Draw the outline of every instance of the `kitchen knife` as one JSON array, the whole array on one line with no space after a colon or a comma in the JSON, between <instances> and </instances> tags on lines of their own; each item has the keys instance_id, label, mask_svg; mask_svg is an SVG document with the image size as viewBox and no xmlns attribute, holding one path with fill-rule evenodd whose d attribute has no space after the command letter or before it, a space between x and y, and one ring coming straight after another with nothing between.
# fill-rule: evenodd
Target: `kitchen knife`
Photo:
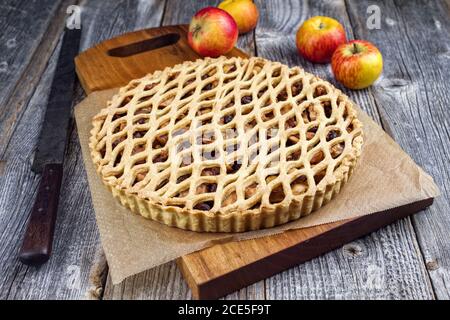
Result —
<instances>
[{"instance_id":1,"label":"kitchen knife","mask_svg":"<svg viewBox=\"0 0 450 320\"><path fill-rule=\"evenodd\" d=\"M49 259L52 248L53 236L63 171L63 161L71 114L75 77L74 57L78 54L81 30L77 29L68 30L66 27L49 96L42 129L37 145L32 170L37 173L42 173L36 199L32 209L22 245L19 254L19 260L23 263L29 265L39 265L44 263Z\"/></svg>"}]
</instances>

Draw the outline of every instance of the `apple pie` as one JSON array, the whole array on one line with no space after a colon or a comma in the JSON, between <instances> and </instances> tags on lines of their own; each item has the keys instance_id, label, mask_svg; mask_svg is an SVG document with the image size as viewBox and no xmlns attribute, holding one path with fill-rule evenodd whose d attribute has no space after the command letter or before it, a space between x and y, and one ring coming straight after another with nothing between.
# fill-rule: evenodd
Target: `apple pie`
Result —
<instances>
[{"instance_id":1,"label":"apple pie","mask_svg":"<svg viewBox=\"0 0 450 320\"><path fill-rule=\"evenodd\" d=\"M362 127L352 103L347 96L327 82L297 67L290 68L285 65L260 58L247 59L220 57L216 59L207 58L177 65L132 81L120 90L94 118L90 141L91 156L102 181L122 204L140 215L167 225L200 232L239 232L271 227L305 216L327 203L339 192L352 173L360 154L363 141Z\"/></svg>"}]
</instances>

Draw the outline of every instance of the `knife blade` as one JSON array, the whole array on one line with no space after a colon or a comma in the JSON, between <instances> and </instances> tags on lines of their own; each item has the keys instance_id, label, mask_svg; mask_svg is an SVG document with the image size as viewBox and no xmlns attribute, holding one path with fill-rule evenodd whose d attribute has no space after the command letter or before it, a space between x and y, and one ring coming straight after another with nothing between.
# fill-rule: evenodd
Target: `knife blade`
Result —
<instances>
[{"instance_id":1,"label":"knife blade","mask_svg":"<svg viewBox=\"0 0 450 320\"><path fill-rule=\"evenodd\" d=\"M43 123L32 167L33 172L42 173L35 202L33 207L19 254L19 260L23 263L29 265L38 265L47 261L51 254L54 229L59 199L59 195L62 179L64 154L67 140L72 108L74 85L76 77L75 73L74 58L78 53L81 34L81 29L66 29L64 34L55 72L50 91Z\"/></svg>"},{"instance_id":2,"label":"knife blade","mask_svg":"<svg viewBox=\"0 0 450 320\"><path fill-rule=\"evenodd\" d=\"M52 163L63 163L65 147L68 133L68 128L70 121L74 84L76 76L75 73L74 58L78 54L81 29L66 29L63 39L54 76L52 83L43 124L37 146L32 167L32 170L37 173L41 173L45 164Z\"/></svg>"}]
</instances>

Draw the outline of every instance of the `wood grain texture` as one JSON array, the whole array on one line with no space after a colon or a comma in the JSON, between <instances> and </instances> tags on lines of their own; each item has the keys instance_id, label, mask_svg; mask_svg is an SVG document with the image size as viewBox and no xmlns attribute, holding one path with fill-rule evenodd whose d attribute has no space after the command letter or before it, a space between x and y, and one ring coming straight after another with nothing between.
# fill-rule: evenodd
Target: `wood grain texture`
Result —
<instances>
[{"instance_id":1,"label":"wood grain texture","mask_svg":"<svg viewBox=\"0 0 450 320\"><path fill-rule=\"evenodd\" d=\"M450 102L450 85L448 79L450 72L450 5L441 1L387 1L378 4L382 15L380 30L368 30L364 19L367 6L359 1L347 1L347 9L356 35L373 42L379 46L384 57L384 70L382 79L373 88L373 95L379 110L383 125L395 139L435 180L442 192L442 196L437 198L434 205L422 213L411 218L437 299L450 299L450 244L448 235L450 228L450 189L448 185L450 178L450 138L448 110Z\"/></svg>"},{"instance_id":2,"label":"wood grain texture","mask_svg":"<svg viewBox=\"0 0 450 320\"><path fill-rule=\"evenodd\" d=\"M154 28L150 28L124 34L114 38L104 41L97 45L79 54L75 60L77 74L80 81L87 94L96 91L124 86L134 79L140 78L150 73L188 61L193 61L202 57L192 50L187 42L188 25L176 25ZM160 41L160 45L154 50L149 50L148 51L121 57L111 56L111 51L120 50L144 41ZM245 56L242 52L234 48L226 56ZM155 42L149 42L148 45L155 44Z\"/></svg>"},{"instance_id":3,"label":"wood grain texture","mask_svg":"<svg viewBox=\"0 0 450 320\"><path fill-rule=\"evenodd\" d=\"M29 215L28 223L21 248L19 252L19 260L23 263L32 266L38 266L46 262L50 257L52 250L54 227L58 210L58 204L63 172L63 167L61 163L58 164L46 164L43 169L34 205Z\"/></svg>"},{"instance_id":4,"label":"wood grain texture","mask_svg":"<svg viewBox=\"0 0 450 320\"><path fill-rule=\"evenodd\" d=\"M268 299L335 299L357 297L386 299L393 297L406 299L414 297L422 299L433 298L433 292L426 274L421 255L418 250L413 228L407 218L359 240L359 245L364 247L365 254L360 255L357 263L348 264L346 257L342 253L342 248L266 280L266 295ZM328 65L313 64L298 56L295 46L295 34L300 24L309 17L316 15L322 15L334 17L344 24L349 39L353 36L352 27L348 18L344 1L283 1L282 7L278 1L262 1L256 1L261 13L260 20L255 36L258 55L274 60L278 60L289 65L298 65L332 83L349 95L353 100L379 123L379 116L376 103L368 90L353 91L345 89L334 80ZM383 288L378 291L369 286L362 286L372 275L372 270L376 270L380 274L378 287ZM389 252L385 250L380 242L370 239L383 239L385 246L394 249ZM404 289L402 283L414 284L410 291ZM327 285L332 283L332 290L327 290L323 287ZM408 235L404 237L398 237L398 233ZM412 266L415 271L413 274L409 270Z\"/></svg>"},{"instance_id":5,"label":"wood grain texture","mask_svg":"<svg viewBox=\"0 0 450 320\"><path fill-rule=\"evenodd\" d=\"M421 261L417 257L419 251L414 242L413 235L402 228L401 223L410 223L406 219L399 223L395 223L368 236L343 246L342 248L279 274L267 280L270 285L266 285L268 299L298 299L305 296L309 299L433 299L433 293L426 279L426 275ZM411 273L407 277L405 273Z\"/></svg>"},{"instance_id":6,"label":"wood grain texture","mask_svg":"<svg viewBox=\"0 0 450 320\"><path fill-rule=\"evenodd\" d=\"M9 96L36 49L39 45L45 32L61 1L45 0L37 2L32 2L24 0L3 0L0 5L0 27L2 31L0 35L0 42L2 46L0 53L0 105L3 105Z\"/></svg>"},{"instance_id":7,"label":"wood grain texture","mask_svg":"<svg viewBox=\"0 0 450 320\"><path fill-rule=\"evenodd\" d=\"M32 156L39 131L57 56L56 51L49 61L49 65L24 113L5 152L6 163L0 185L0 214L1 242L12 244L1 248L3 257L0 264L4 279L0 284L0 297L7 299L63 299L100 298L102 289L99 284L104 285L106 265L96 259L100 249L99 236L97 230L79 144L76 131L72 130L64 164L64 175L54 242L53 256L48 263L39 268L28 268L19 263L17 259L18 248L27 218L26 214L31 208L39 181L39 177L30 172ZM102 40L127 31L152 26L152 22L158 25L162 15L163 3L159 1L117 1L105 3L104 1L84 1L82 20L83 30L82 47L87 48ZM84 97L82 90L78 87L78 102Z\"/></svg>"},{"instance_id":8,"label":"wood grain texture","mask_svg":"<svg viewBox=\"0 0 450 320\"><path fill-rule=\"evenodd\" d=\"M448 25L450 12L448 1L423 2L419 1L388 1L381 3L382 30L368 32L365 28L366 9L370 1L282 1L261 1L256 4L266 13L261 19L255 34L256 48L251 34L239 39L240 48L269 58L274 57L285 63L301 65L333 82L327 66L318 66L307 63L296 55L292 37L301 21L315 14L333 15L344 23L348 34L366 38L376 43L382 51L390 68L384 70L384 77L373 89L345 92L378 121L382 118L385 129L435 178L444 193L428 212L412 219L418 235L418 244L410 219L405 219L337 250L232 294L227 298L267 298L271 299L410 298L426 299L433 298L433 288L437 298L449 298L449 251L448 232L449 192L445 183L448 179L449 139L447 109L449 98L447 77L449 73ZM27 86L21 91L35 94L30 101L17 98L24 105L22 111L7 119L14 131L14 140L0 145L5 152L0 165L0 242L10 244L0 247L1 261L0 298L61 298L83 298L89 292L93 298L100 298L107 269L101 253L76 132L72 132L67 153L61 211L57 221L62 226L56 230L55 259L40 269L27 268L17 262L17 249L26 221L22 213L30 209L39 180L30 170L31 155L35 146L55 59L53 56L43 78ZM199 8L218 1L184 1L180 7L175 0L163 1L111 1L83 0L83 50L102 40L127 31L160 25L164 14L164 24L188 23L190 16ZM104 298L144 299L187 298L191 296L174 263L169 263L126 280L117 286L106 285ZM36 25L33 31L29 23L25 38L33 44L22 47L18 55L26 55L41 42L44 27ZM1 13L27 11L28 1L1 1ZM1 30L16 30L16 19L12 16L7 19L0 19ZM8 77L7 90L10 97L18 81L15 77ZM48 60L43 54L32 71ZM0 74L8 66L0 58ZM27 36L39 29L41 33L32 38ZM431 286L425 267L423 256L432 282ZM52 13L46 12L45 19L52 19ZM78 88L78 101L84 96ZM40 1L38 6L44 6L48 1ZM165 288L175 288L171 293ZM2 93L0 99L8 97ZM2 36L14 34L5 32Z\"/></svg>"},{"instance_id":9,"label":"wood grain texture","mask_svg":"<svg viewBox=\"0 0 450 320\"><path fill-rule=\"evenodd\" d=\"M191 291L181 274L175 262L171 262L152 269L127 279L121 284L113 286L109 278L108 280L104 295L104 299L120 299L131 300L154 299L158 300L163 299L192 299ZM264 299L264 280L242 289L227 296L223 299L235 300L233 299Z\"/></svg>"},{"instance_id":10,"label":"wood grain texture","mask_svg":"<svg viewBox=\"0 0 450 320\"><path fill-rule=\"evenodd\" d=\"M85 0L81 3L82 7L82 19L83 33L80 48L81 52L100 42L121 34L127 32L158 26L162 18L164 6L164 1L158 0L149 0L145 1L135 0L116 0L112 1L92 0Z\"/></svg>"},{"instance_id":11,"label":"wood grain texture","mask_svg":"<svg viewBox=\"0 0 450 320\"><path fill-rule=\"evenodd\" d=\"M45 103L49 90L59 48L52 56L48 67L38 85L5 153L7 162L4 174L0 178L0 241L9 245L1 247L1 256L0 265L2 272L2 280L0 284L0 295L2 299L66 299L83 298L89 286L89 272L96 245L98 245L98 235L91 209L89 191L78 184L73 184L69 177L85 175L83 168L68 155L75 155L81 151L69 146L64 167L64 174L61 192L64 196L60 198L60 204L56 226L52 257L46 264L38 268L25 266L18 262L18 252L30 210L35 198L40 176L31 172L31 162L45 108ZM76 136L73 132L71 140L76 140Z\"/></svg>"},{"instance_id":12,"label":"wood grain texture","mask_svg":"<svg viewBox=\"0 0 450 320\"><path fill-rule=\"evenodd\" d=\"M361 217L312 227L289 231L268 237L236 242L231 242L215 246L184 256L177 261L183 274L192 290L192 295L197 299L210 299L219 297L227 293L243 287L258 280L263 280L273 275L335 249L367 234L428 206L432 203L432 199L422 201Z\"/></svg>"},{"instance_id":13,"label":"wood grain texture","mask_svg":"<svg viewBox=\"0 0 450 320\"><path fill-rule=\"evenodd\" d=\"M5 45L0 52L0 159L2 158L11 136L46 67L47 62L55 47L64 24L66 14L65 10L68 5L75 2L74 0L42 1L37 2L23 1L8 1L0 3L0 28L2 32L0 36L0 43Z\"/></svg>"}]
</instances>

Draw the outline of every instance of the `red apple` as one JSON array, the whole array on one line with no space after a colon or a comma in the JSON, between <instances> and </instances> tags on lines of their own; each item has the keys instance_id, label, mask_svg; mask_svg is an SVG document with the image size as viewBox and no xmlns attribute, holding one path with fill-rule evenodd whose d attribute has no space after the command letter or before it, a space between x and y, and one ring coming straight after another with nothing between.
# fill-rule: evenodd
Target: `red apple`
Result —
<instances>
[{"instance_id":1,"label":"red apple","mask_svg":"<svg viewBox=\"0 0 450 320\"><path fill-rule=\"evenodd\" d=\"M319 16L315 16L305 21L298 30L296 36L296 43L299 53L307 60L318 63L326 63L330 62L333 53L337 47L347 41L344 28L338 21L329 17Z\"/></svg>"},{"instance_id":2,"label":"red apple","mask_svg":"<svg viewBox=\"0 0 450 320\"><path fill-rule=\"evenodd\" d=\"M382 72L383 64L382 56L379 50L370 42L362 40L354 40L338 47L332 57L332 68L335 78L346 87L352 89L361 89L370 86L379 77Z\"/></svg>"},{"instance_id":3,"label":"red apple","mask_svg":"<svg viewBox=\"0 0 450 320\"><path fill-rule=\"evenodd\" d=\"M206 7L195 14L190 23L188 35L188 43L196 52L202 56L216 57L228 53L234 46L238 37L238 27L232 16L225 11L221 9L213 7Z\"/></svg>"},{"instance_id":4,"label":"red apple","mask_svg":"<svg viewBox=\"0 0 450 320\"><path fill-rule=\"evenodd\" d=\"M220 3L218 7L226 11L233 17L236 22L238 26L239 32L241 34L247 33L255 28L259 17L259 13L257 7L252 0L225 0Z\"/></svg>"}]
</instances>

